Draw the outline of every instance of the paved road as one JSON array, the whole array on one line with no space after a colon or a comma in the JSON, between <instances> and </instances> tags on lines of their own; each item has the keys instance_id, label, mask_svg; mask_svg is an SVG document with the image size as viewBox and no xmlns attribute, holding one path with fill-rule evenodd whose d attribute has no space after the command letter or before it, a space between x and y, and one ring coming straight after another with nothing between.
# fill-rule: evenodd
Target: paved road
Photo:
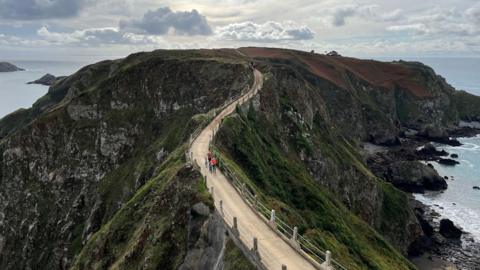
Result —
<instances>
[{"instance_id":1,"label":"paved road","mask_svg":"<svg viewBox=\"0 0 480 270\"><path fill-rule=\"evenodd\" d=\"M214 187L214 198L217 209L219 209L219 201L223 200L224 218L229 225L233 225L233 217L237 217L241 241L250 249L253 245L253 239L255 236L258 240L258 249L263 263L268 269L275 270L281 270L282 263L287 266L289 270L306 270L315 269L310 263L281 238L258 216L253 211L244 201L236 190L219 170L216 174L211 174L205 166L204 162L213 131L217 129L222 119L235 111L236 105L244 102L256 94L262 88L263 82L263 76L258 70L254 70L255 81L250 91L227 107L204 129L193 143L191 149L193 158L198 161L202 174L207 176L207 182L208 188Z\"/></svg>"}]
</instances>

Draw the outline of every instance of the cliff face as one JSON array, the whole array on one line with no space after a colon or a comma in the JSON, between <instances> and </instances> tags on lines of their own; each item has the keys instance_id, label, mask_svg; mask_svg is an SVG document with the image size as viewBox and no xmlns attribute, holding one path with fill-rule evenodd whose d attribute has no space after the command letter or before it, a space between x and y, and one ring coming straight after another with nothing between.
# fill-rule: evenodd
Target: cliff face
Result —
<instances>
[{"instance_id":1,"label":"cliff face","mask_svg":"<svg viewBox=\"0 0 480 270\"><path fill-rule=\"evenodd\" d=\"M259 189L272 201L271 206L304 229L323 247L333 250L341 260L354 269L366 267L361 258L369 258L369 269L398 269L412 267L400 259L394 263L396 256L389 245L379 246L377 242L384 238L405 256L411 243L423 233L413 212L408 206L408 196L375 176L367 166L359 143L366 141L387 145L400 143L400 137L406 132L413 132L425 137L435 139L442 138L455 128L459 120L477 117L475 113L468 113L456 100L459 94L430 68L418 63L404 62L386 63L340 57L332 57L287 50L256 48L246 48L241 51L254 58L267 77L264 88L251 103L239 110L238 115L226 121L220 132L216 143L227 159L243 169L255 186ZM377 231L381 236L368 232L373 237L365 240L357 236L367 232L354 219L346 222L350 216L334 206L337 200ZM324 200L330 195L319 196L323 191L334 197L333 202ZM355 249L359 246L368 247L367 250ZM329 237L325 232L329 233L335 240L328 241ZM480 100L475 97L466 104ZM346 255L344 249L348 249L350 253Z\"/></svg>"},{"instance_id":2,"label":"cliff face","mask_svg":"<svg viewBox=\"0 0 480 270\"><path fill-rule=\"evenodd\" d=\"M30 109L17 111L0 120L0 269L102 269L113 266L123 269L193 269L197 266L208 268L217 261L227 269L250 268L228 242L223 263L219 258L221 246L225 244L222 226L211 212L211 204L197 173L186 166L183 156L186 140L194 130L208 121L210 112L251 85L252 75L248 65L253 58L266 77L264 87L250 104L240 108L238 114L226 120L215 143L225 154L225 160L239 166L249 178L271 201L271 206L300 226L300 230L326 249L330 249L342 263L353 268L386 269L408 269L412 267L404 257L410 243L422 233L417 221L409 207L406 195L372 174L365 164L359 145L363 141L394 145L404 132L414 130L425 137L442 137L460 120L480 119L474 103L479 100L455 91L429 68L417 63L384 63L274 49L248 48L236 50L159 51L135 54L121 60L105 61L85 67L73 75L56 81L47 94L36 102Z\"/></svg>"},{"instance_id":3,"label":"cliff face","mask_svg":"<svg viewBox=\"0 0 480 270\"><path fill-rule=\"evenodd\" d=\"M158 51L153 53L133 55L123 60L107 61L86 67L75 74L55 84L31 109L15 113L3 119L0 124L4 138L0 145L0 269L63 269L71 265L73 258L96 232L111 220L148 180L166 170L162 165L168 157L184 143L194 128L203 123L206 116L202 115L248 87L251 82L251 72L246 62L236 57L237 53L221 52L211 55L197 51Z\"/></svg>"}]
</instances>

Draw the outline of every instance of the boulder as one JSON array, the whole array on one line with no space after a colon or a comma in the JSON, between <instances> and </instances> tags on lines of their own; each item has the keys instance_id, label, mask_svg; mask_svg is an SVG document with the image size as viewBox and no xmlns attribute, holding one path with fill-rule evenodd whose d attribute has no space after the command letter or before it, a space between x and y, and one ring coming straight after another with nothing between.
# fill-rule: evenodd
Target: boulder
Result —
<instances>
[{"instance_id":1,"label":"boulder","mask_svg":"<svg viewBox=\"0 0 480 270\"><path fill-rule=\"evenodd\" d=\"M444 156L448 156L448 152L447 152L444 150L437 150L437 149L433 144L429 143L424 146L424 147L417 151L417 154L421 156L422 157L429 157Z\"/></svg>"},{"instance_id":2,"label":"boulder","mask_svg":"<svg viewBox=\"0 0 480 270\"><path fill-rule=\"evenodd\" d=\"M458 158L458 154L451 154L450 157L453 158Z\"/></svg>"},{"instance_id":3,"label":"boulder","mask_svg":"<svg viewBox=\"0 0 480 270\"><path fill-rule=\"evenodd\" d=\"M478 186L473 186L473 189L476 190L480 190L480 187Z\"/></svg>"},{"instance_id":4,"label":"boulder","mask_svg":"<svg viewBox=\"0 0 480 270\"><path fill-rule=\"evenodd\" d=\"M399 161L391 164L387 171L387 179L396 187L404 191L416 193L422 193L426 190L443 190L447 188L447 183L444 178L439 175L436 170L418 161Z\"/></svg>"},{"instance_id":5,"label":"boulder","mask_svg":"<svg viewBox=\"0 0 480 270\"><path fill-rule=\"evenodd\" d=\"M454 166L458 164L461 164L457 161L452 159L447 158L443 159L445 158L440 158L438 161L439 164L450 166Z\"/></svg>"},{"instance_id":6,"label":"boulder","mask_svg":"<svg viewBox=\"0 0 480 270\"><path fill-rule=\"evenodd\" d=\"M447 238L459 239L461 237L462 233L461 229L457 228L451 220L447 219L442 219L440 222L440 229L439 231L441 235Z\"/></svg>"}]
</instances>

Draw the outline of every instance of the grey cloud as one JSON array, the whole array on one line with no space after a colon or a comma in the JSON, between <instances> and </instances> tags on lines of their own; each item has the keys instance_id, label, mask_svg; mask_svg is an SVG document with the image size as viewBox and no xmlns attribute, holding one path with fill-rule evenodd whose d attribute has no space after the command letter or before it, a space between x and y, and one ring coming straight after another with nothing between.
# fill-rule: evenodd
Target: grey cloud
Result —
<instances>
[{"instance_id":1,"label":"grey cloud","mask_svg":"<svg viewBox=\"0 0 480 270\"><path fill-rule=\"evenodd\" d=\"M378 10L379 6L377 5L345 5L339 6L327 10L328 18L330 24L337 27L345 25L348 18L354 17L358 17L362 18L366 20L377 22L391 22L398 21L404 19L402 12L402 10L398 9L388 12L382 12Z\"/></svg>"},{"instance_id":2,"label":"grey cloud","mask_svg":"<svg viewBox=\"0 0 480 270\"><path fill-rule=\"evenodd\" d=\"M137 33L156 35L163 35L171 33L179 35L209 35L213 32L207 21L206 17L200 14L197 10L187 11L181 11L173 12L169 7L165 7L152 11L148 11L140 20L120 21L120 28L127 31L131 31Z\"/></svg>"},{"instance_id":3,"label":"grey cloud","mask_svg":"<svg viewBox=\"0 0 480 270\"><path fill-rule=\"evenodd\" d=\"M30 20L71 17L77 15L85 3L85 0L0 0L0 18L4 19L25 20Z\"/></svg>"},{"instance_id":4,"label":"grey cloud","mask_svg":"<svg viewBox=\"0 0 480 270\"><path fill-rule=\"evenodd\" d=\"M221 39L245 41L260 41L267 42L287 40L305 40L312 39L315 33L306 26L297 24L292 22L286 22L282 23L271 21L266 22L262 24L258 24L247 21L248 22L235 23L222 27L218 27L216 30L217 37Z\"/></svg>"},{"instance_id":5,"label":"grey cloud","mask_svg":"<svg viewBox=\"0 0 480 270\"><path fill-rule=\"evenodd\" d=\"M338 7L334 9L333 8L332 20L332 24L335 26L341 26L345 25L346 18L354 16L356 11L354 6L344 6L342 7Z\"/></svg>"}]
</instances>

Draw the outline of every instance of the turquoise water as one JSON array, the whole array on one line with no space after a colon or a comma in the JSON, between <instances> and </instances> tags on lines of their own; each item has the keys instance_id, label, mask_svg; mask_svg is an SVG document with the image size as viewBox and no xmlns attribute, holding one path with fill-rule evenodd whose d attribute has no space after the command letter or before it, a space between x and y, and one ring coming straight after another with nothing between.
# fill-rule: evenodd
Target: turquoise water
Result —
<instances>
[{"instance_id":1,"label":"turquoise water","mask_svg":"<svg viewBox=\"0 0 480 270\"><path fill-rule=\"evenodd\" d=\"M449 218L466 231L472 234L476 241L480 243L480 190L473 189L473 186L480 186L480 135L472 138L460 138L459 140L463 145L459 147L441 146L439 148L444 149L448 152L458 154L460 164L455 166L445 166L432 161L432 163L441 176L454 176L454 180L447 180L448 186L447 190L441 193L437 192L430 192L423 195L416 195L417 199L433 208L443 217Z\"/></svg>"},{"instance_id":2,"label":"turquoise water","mask_svg":"<svg viewBox=\"0 0 480 270\"><path fill-rule=\"evenodd\" d=\"M38 79L47 73L57 76L68 75L73 73L87 63L75 62L51 61L8 61L6 62L10 62L26 70L24 71L0 73L0 118L20 108L29 108L40 97L47 93L48 87L40 85L29 85L25 83Z\"/></svg>"}]
</instances>

